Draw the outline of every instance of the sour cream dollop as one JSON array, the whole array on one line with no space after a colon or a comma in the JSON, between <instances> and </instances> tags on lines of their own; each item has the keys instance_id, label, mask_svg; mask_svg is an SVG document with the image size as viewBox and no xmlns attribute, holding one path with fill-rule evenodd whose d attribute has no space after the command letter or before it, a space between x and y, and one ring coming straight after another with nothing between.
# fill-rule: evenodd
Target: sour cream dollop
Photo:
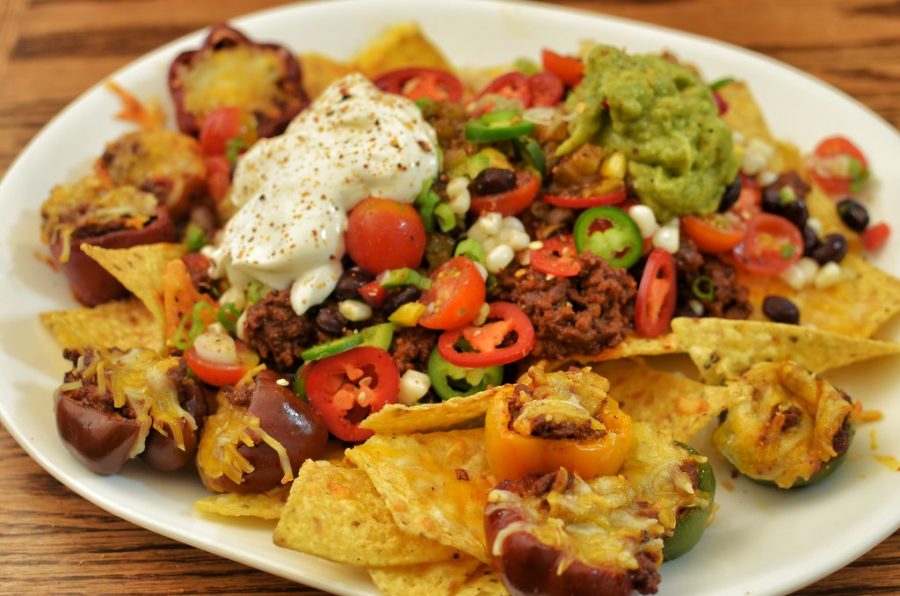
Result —
<instances>
[{"instance_id":1,"label":"sour cream dollop","mask_svg":"<svg viewBox=\"0 0 900 596\"><path fill-rule=\"evenodd\" d=\"M352 74L330 85L315 102L293 120L282 136L260 140L239 160L230 200L240 208L224 227L219 246L207 252L214 263L214 276L226 275L233 285L243 288L255 279L278 290L289 288L292 309L299 315L323 301L333 290L342 272L341 259L345 253L344 236L347 226L347 213L363 199L373 196L411 203L428 180L437 177L439 166L437 135L413 102L401 96L384 93L360 74Z\"/></svg>"}]
</instances>

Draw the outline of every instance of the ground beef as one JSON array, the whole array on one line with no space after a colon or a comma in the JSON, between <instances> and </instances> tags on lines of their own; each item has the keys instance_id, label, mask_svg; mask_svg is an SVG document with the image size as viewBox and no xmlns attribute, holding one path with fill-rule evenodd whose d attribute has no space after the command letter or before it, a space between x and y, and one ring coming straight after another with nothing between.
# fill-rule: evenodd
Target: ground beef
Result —
<instances>
[{"instance_id":1,"label":"ground beef","mask_svg":"<svg viewBox=\"0 0 900 596\"><path fill-rule=\"evenodd\" d=\"M301 352L318 341L316 331L310 317L297 315L292 309L288 289L269 294L247 310L244 327L244 335L246 343L260 354L261 358L270 366L279 371L292 371L302 363Z\"/></svg>"},{"instance_id":2,"label":"ground beef","mask_svg":"<svg viewBox=\"0 0 900 596\"><path fill-rule=\"evenodd\" d=\"M634 556L638 564L638 568L628 572L634 588L641 594L654 594L658 591L658 587L661 579L658 569L660 562L660 553L640 552Z\"/></svg>"},{"instance_id":3,"label":"ground beef","mask_svg":"<svg viewBox=\"0 0 900 596\"><path fill-rule=\"evenodd\" d=\"M584 420L579 423L571 421L565 421L561 422L546 418L543 414L534 419L531 432L531 436L550 439L563 439L579 441L598 439L605 435L607 431L600 429L593 429L589 420Z\"/></svg>"},{"instance_id":4,"label":"ground beef","mask_svg":"<svg viewBox=\"0 0 900 596\"><path fill-rule=\"evenodd\" d=\"M82 386L62 392L62 398L68 399L88 405L97 410L109 414L117 413L128 419L136 419L136 412L127 404L117 410L114 404L114 400L107 381L107 390L101 393L98 388L96 374L86 379L81 372L89 367L98 356L94 349L89 347L84 350L82 359L82 352L74 349L65 349L62 356L73 364L72 370L66 372L64 376L64 383L81 382ZM82 366L79 370L78 363L81 358Z\"/></svg>"},{"instance_id":5,"label":"ground beef","mask_svg":"<svg viewBox=\"0 0 900 596\"><path fill-rule=\"evenodd\" d=\"M426 120L435 130L440 145L443 149L454 148L464 148L467 144L464 131L466 122L468 118L463 104L449 101L436 101L432 110L426 111Z\"/></svg>"},{"instance_id":6,"label":"ground beef","mask_svg":"<svg viewBox=\"0 0 900 596\"><path fill-rule=\"evenodd\" d=\"M690 312L688 304L691 300L698 300L703 304L704 316L721 317L731 319L746 319L752 313L752 306L748 299L748 289L737 281L734 268L720 260L717 256L702 254L691 240L683 237L679 249L674 255L678 274L677 280L678 296L678 313ZM704 276L710 280L713 290L713 300L700 300L695 295L692 288L696 280Z\"/></svg>"},{"instance_id":7,"label":"ground beef","mask_svg":"<svg viewBox=\"0 0 900 596\"><path fill-rule=\"evenodd\" d=\"M582 269L577 276L552 278L529 267L520 268L514 264L497 275L497 287L492 293L492 299L514 302L523 310L535 327L536 344L532 354L540 358L559 359L579 354L595 354L621 343L630 327L633 316L636 283L626 270L612 267L596 255L586 252L577 256Z\"/></svg>"},{"instance_id":8,"label":"ground beef","mask_svg":"<svg viewBox=\"0 0 900 596\"><path fill-rule=\"evenodd\" d=\"M257 388L257 384L255 380L252 382L248 382L233 386L227 387L223 390L225 396L233 406L241 408L248 408L250 404L253 395Z\"/></svg>"},{"instance_id":9,"label":"ground beef","mask_svg":"<svg viewBox=\"0 0 900 596\"><path fill-rule=\"evenodd\" d=\"M836 453L839 455L845 452L849 447L852 437L850 417L848 416L844 421L841 427L832 439L832 446Z\"/></svg>"},{"instance_id":10,"label":"ground beef","mask_svg":"<svg viewBox=\"0 0 900 596\"><path fill-rule=\"evenodd\" d=\"M399 328L395 333L391 352L398 369L401 375L408 370L427 371L427 366L430 355L436 345L438 336L436 332L420 327Z\"/></svg>"}]
</instances>

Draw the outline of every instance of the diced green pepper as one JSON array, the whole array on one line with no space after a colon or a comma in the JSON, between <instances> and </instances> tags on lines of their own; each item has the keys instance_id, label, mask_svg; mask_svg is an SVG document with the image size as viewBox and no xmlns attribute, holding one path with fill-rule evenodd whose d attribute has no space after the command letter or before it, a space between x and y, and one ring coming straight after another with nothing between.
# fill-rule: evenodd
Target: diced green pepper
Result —
<instances>
[{"instance_id":1,"label":"diced green pepper","mask_svg":"<svg viewBox=\"0 0 900 596\"><path fill-rule=\"evenodd\" d=\"M389 323L384 323L366 328L356 333L310 347L301 353L301 358L306 362L315 361L348 351L353 348L365 345L387 350L390 346L393 336L393 326Z\"/></svg>"},{"instance_id":2,"label":"diced green pepper","mask_svg":"<svg viewBox=\"0 0 900 596\"><path fill-rule=\"evenodd\" d=\"M474 142L493 142L513 139L530 134L534 131L534 124L523 119L520 113L514 110L500 110L485 115L475 120L467 122L465 126L465 135L467 140Z\"/></svg>"},{"instance_id":3,"label":"diced green pepper","mask_svg":"<svg viewBox=\"0 0 900 596\"><path fill-rule=\"evenodd\" d=\"M436 347L431 353L428 364L428 374L432 384L432 388L441 400L446 400L456 397L473 395L490 387L501 385L503 376L503 366L497 366L478 368L466 368L456 366L446 361Z\"/></svg>"}]
</instances>

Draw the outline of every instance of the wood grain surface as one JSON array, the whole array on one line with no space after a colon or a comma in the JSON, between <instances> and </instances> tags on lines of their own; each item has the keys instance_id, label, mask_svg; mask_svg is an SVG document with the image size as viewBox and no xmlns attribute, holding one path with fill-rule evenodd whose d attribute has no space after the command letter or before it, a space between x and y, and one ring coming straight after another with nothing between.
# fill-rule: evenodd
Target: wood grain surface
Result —
<instances>
[{"instance_id":1,"label":"wood grain surface","mask_svg":"<svg viewBox=\"0 0 900 596\"><path fill-rule=\"evenodd\" d=\"M0 512L0 593L280 593L316 594L320 592L248 568L166 539L109 515L65 488L32 461L5 430L0 428L0 457L5 471ZM247 12L280 4L274 0L0 0L0 173L4 172L29 139L78 94L137 56L194 29ZM900 2L893 0L616 0L600 2L568 1L559 4L651 22L724 40L770 55L816 75L860 100L895 126L900 126ZM900 594L900 532L848 566L798 593L803 594Z\"/></svg>"}]
</instances>

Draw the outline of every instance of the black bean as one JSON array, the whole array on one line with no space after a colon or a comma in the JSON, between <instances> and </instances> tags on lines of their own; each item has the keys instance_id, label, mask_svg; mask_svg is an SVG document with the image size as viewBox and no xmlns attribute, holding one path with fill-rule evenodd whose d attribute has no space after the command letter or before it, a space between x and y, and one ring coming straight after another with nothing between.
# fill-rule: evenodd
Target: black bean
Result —
<instances>
[{"instance_id":1,"label":"black bean","mask_svg":"<svg viewBox=\"0 0 900 596\"><path fill-rule=\"evenodd\" d=\"M343 335L344 329L348 322L346 318L339 312L337 305L332 304L321 307L316 315L314 323L316 328L323 333L336 337Z\"/></svg>"},{"instance_id":2,"label":"black bean","mask_svg":"<svg viewBox=\"0 0 900 596\"><path fill-rule=\"evenodd\" d=\"M355 299L359 299L358 289L375 278L375 277L358 267L352 267L344 271L338 281L334 293L334 297L339 300Z\"/></svg>"},{"instance_id":3,"label":"black bean","mask_svg":"<svg viewBox=\"0 0 900 596\"><path fill-rule=\"evenodd\" d=\"M763 311L766 316L773 321L781 323L792 324L799 324L800 316L799 308L790 300L784 297L775 295L770 295L765 298L763 302Z\"/></svg>"},{"instance_id":4,"label":"black bean","mask_svg":"<svg viewBox=\"0 0 900 596\"><path fill-rule=\"evenodd\" d=\"M794 194L790 197L791 191L787 191L789 198L782 196L782 191L773 186L769 186L763 191L761 204L763 211L778 215L790 221L801 230L806 224L809 217L808 210L804 199L799 197Z\"/></svg>"},{"instance_id":5,"label":"black bean","mask_svg":"<svg viewBox=\"0 0 900 596\"><path fill-rule=\"evenodd\" d=\"M741 178L737 177L725 190L720 200L720 203L718 208L718 212L723 213L729 210L737 201L740 195L742 189Z\"/></svg>"},{"instance_id":6,"label":"black bean","mask_svg":"<svg viewBox=\"0 0 900 596\"><path fill-rule=\"evenodd\" d=\"M844 235L837 233L833 233L825 236L821 241L821 243L812 250L810 256L821 265L831 262L835 262L839 263L846 255L848 250L848 245Z\"/></svg>"},{"instance_id":7,"label":"black bean","mask_svg":"<svg viewBox=\"0 0 900 596\"><path fill-rule=\"evenodd\" d=\"M801 229L804 247L803 256L811 256L813 250L821 243L815 231L808 225L806 225Z\"/></svg>"},{"instance_id":8,"label":"black bean","mask_svg":"<svg viewBox=\"0 0 900 596\"><path fill-rule=\"evenodd\" d=\"M406 286L401 288L397 291L387 296L382 306L383 311L388 314L392 313L398 308L404 304L417 300L421 294L420 290L413 286Z\"/></svg>"},{"instance_id":9,"label":"black bean","mask_svg":"<svg viewBox=\"0 0 900 596\"><path fill-rule=\"evenodd\" d=\"M469 188L470 193L480 196L495 194L508 191L516 187L516 175L514 171L497 168L486 168L470 183Z\"/></svg>"},{"instance_id":10,"label":"black bean","mask_svg":"<svg viewBox=\"0 0 900 596\"><path fill-rule=\"evenodd\" d=\"M851 198L844 198L837 203L837 211L842 220L848 227L857 232L861 232L865 230L869 223L869 215L865 207L859 202Z\"/></svg>"}]
</instances>

